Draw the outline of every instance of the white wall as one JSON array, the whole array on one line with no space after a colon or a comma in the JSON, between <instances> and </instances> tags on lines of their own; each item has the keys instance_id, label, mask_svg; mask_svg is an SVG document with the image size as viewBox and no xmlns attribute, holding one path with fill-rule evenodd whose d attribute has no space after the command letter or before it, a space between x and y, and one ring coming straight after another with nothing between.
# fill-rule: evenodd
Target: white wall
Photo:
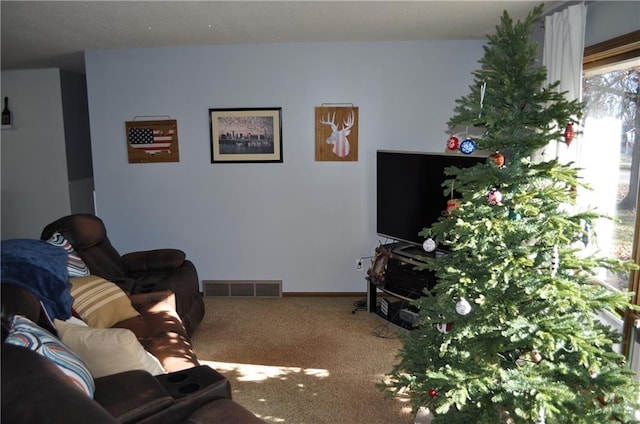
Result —
<instances>
[{"instance_id":1,"label":"white wall","mask_svg":"<svg viewBox=\"0 0 640 424\"><path fill-rule=\"evenodd\" d=\"M1 212L1 235L3 239L12 238L39 238L43 227L56 218L70 213L70 203L67 173L67 165L61 94L60 73L59 69L38 69L40 70L2 71L2 98L9 97L9 108L15 121L14 128L1 131Z\"/></svg>"},{"instance_id":2,"label":"white wall","mask_svg":"<svg viewBox=\"0 0 640 424\"><path fill-rule=\"evenodd\" d=\"M87 78L97 211L106 223L111 241L121 252L170 246L184 249L197 266L201 279L255 280L282 279L284 292L365 292L364 271L354 271L356 257L371 255L378 242L375 229L375 152L378 148L443 152L446 138L446 122L452 114L455 99L467 93L485 41L301 44L189 47L87 51L86 56ZM271 164L210 164L209 108L282 107L284 162ZM359 107L359 162L314 162L314 108L324 103L352 103ZM128 164L124 122L146 115L169 115L178 121L180 163Z\"/></svg>"},{"instance_id":3,"label":"white wall","mask_svg":"<svg viewBox=\"0 0 640 424\"><path fill-rule=\"evenodd\" d=\"M589 2L587 6L587 17L585 37L585 46L590 46L640 29L640 1L599 1Z\"/></svg>"},{"instance_id":4,"label":"white wall","mask_svg":"<svg viewBox=\"0 0 640 424\"><path fill-rule=\"evenodd\" d=\"M93 213L93 184L85 75L51 69L2 71L2 97L9 96L9 106L15 122L11 129L2 129L2 157L1 238L39 238L44 226L56 219L70 213Z\"/></svg>"}]
</instances>

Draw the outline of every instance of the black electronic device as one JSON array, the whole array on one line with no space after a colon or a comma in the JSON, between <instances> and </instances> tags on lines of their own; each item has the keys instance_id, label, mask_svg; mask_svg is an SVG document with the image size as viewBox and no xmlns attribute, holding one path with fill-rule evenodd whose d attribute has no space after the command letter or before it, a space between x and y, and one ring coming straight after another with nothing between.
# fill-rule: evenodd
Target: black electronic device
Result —
<instances>
[{"instance_id":1,"label":"black electronic device","mask_svg":"<svg viewBox=\"0 0 640 424\"><path fill-rule=\"evenodd\" d=\"M486 161L486 156L390 151L379 150L377 154L377 234L391 239L410 243L421 246L424 240L418 235L421 230L435 223L447 206L447 199L444 195L443 181L452 178L444 174L445 168L452 166L464 168Z\"/></svg>"},{"instance_id":2,"label":"black electronic device","mask_svg":"<svg viewBox=\"0 0 640 424\"><path fill-rule=\"evenodd\" d=\"M384 287L385 291L410 299L417 299L425 294L425 289L431 291L438 282L433 271L415 269L421 264L413 259L394 254L387 262L384 277Z\"/></svg>"}]
</instances>

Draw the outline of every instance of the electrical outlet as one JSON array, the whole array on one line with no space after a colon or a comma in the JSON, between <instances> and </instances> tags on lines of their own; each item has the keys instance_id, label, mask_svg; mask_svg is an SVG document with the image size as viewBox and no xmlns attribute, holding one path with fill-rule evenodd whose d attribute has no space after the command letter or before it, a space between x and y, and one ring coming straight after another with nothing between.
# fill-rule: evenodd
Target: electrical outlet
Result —
<instances>
[{"instance_id":1,"label":"electrical outlet","mask_svg":"<svg viewBox=\"0 0 640 424\"><path fill-rule=\"evenodd\" d=\"M358 258L356 259L355 270L362 270L363 268L363 263L362 258Z\"/></svg>"}]
</instances>

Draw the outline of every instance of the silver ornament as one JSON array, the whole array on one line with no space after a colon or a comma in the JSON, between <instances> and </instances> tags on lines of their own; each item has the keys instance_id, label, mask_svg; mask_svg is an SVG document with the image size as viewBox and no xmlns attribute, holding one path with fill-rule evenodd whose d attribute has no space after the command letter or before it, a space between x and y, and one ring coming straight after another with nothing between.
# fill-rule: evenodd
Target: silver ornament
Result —
<instances>
[{"instance_id":1,"label":"silver ornament","mask_svg":"<svg viewBox=\"0 0 640 424\"><path fill-rule=\"evenodd\" d=\"M423 243L423 249L427 252L432 252L435 250L436 246L436 245L435 241L431 238L427 238Z\"/></svg>"},{"instance_id":2,"label":"silver ornament","mask_svg":"<svg viewBox=\"0 0 640 424\"><path fill-rule=\"evenodd\" d=\"M469 302L465 299L460 299L456 304L455 309L458 314L464 316L470 313L472 309L472 308Z\"/></svg>"}]
</instances>

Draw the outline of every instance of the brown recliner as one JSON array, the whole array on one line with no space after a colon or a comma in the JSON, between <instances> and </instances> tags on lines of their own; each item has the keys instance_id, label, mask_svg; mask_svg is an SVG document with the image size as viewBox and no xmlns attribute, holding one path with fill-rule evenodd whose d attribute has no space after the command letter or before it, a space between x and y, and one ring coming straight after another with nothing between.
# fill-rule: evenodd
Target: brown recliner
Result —
<instances>
[{"instance_id":1,"label":"brown recliner","mask_svg":"<svg viewBox=\"0 0 640 424\"><path fill-rule=\"evenodd\" d=\"M56 231L68 240L93 275L99 276L118 285L135 299L154 299L154 293L170 291L174 293L176 310L183 322L189 336L193 334L194 330L204 317L204 303L199 287L199 281L196 269L192 262L187 260L184 252L177 249L160 249L127 253L122 255L113 247L108 237L103 221L95 215L87 214L73 214L59 219L45 226L40 238L47 241Z\"/></svg>"}]
</instances>

